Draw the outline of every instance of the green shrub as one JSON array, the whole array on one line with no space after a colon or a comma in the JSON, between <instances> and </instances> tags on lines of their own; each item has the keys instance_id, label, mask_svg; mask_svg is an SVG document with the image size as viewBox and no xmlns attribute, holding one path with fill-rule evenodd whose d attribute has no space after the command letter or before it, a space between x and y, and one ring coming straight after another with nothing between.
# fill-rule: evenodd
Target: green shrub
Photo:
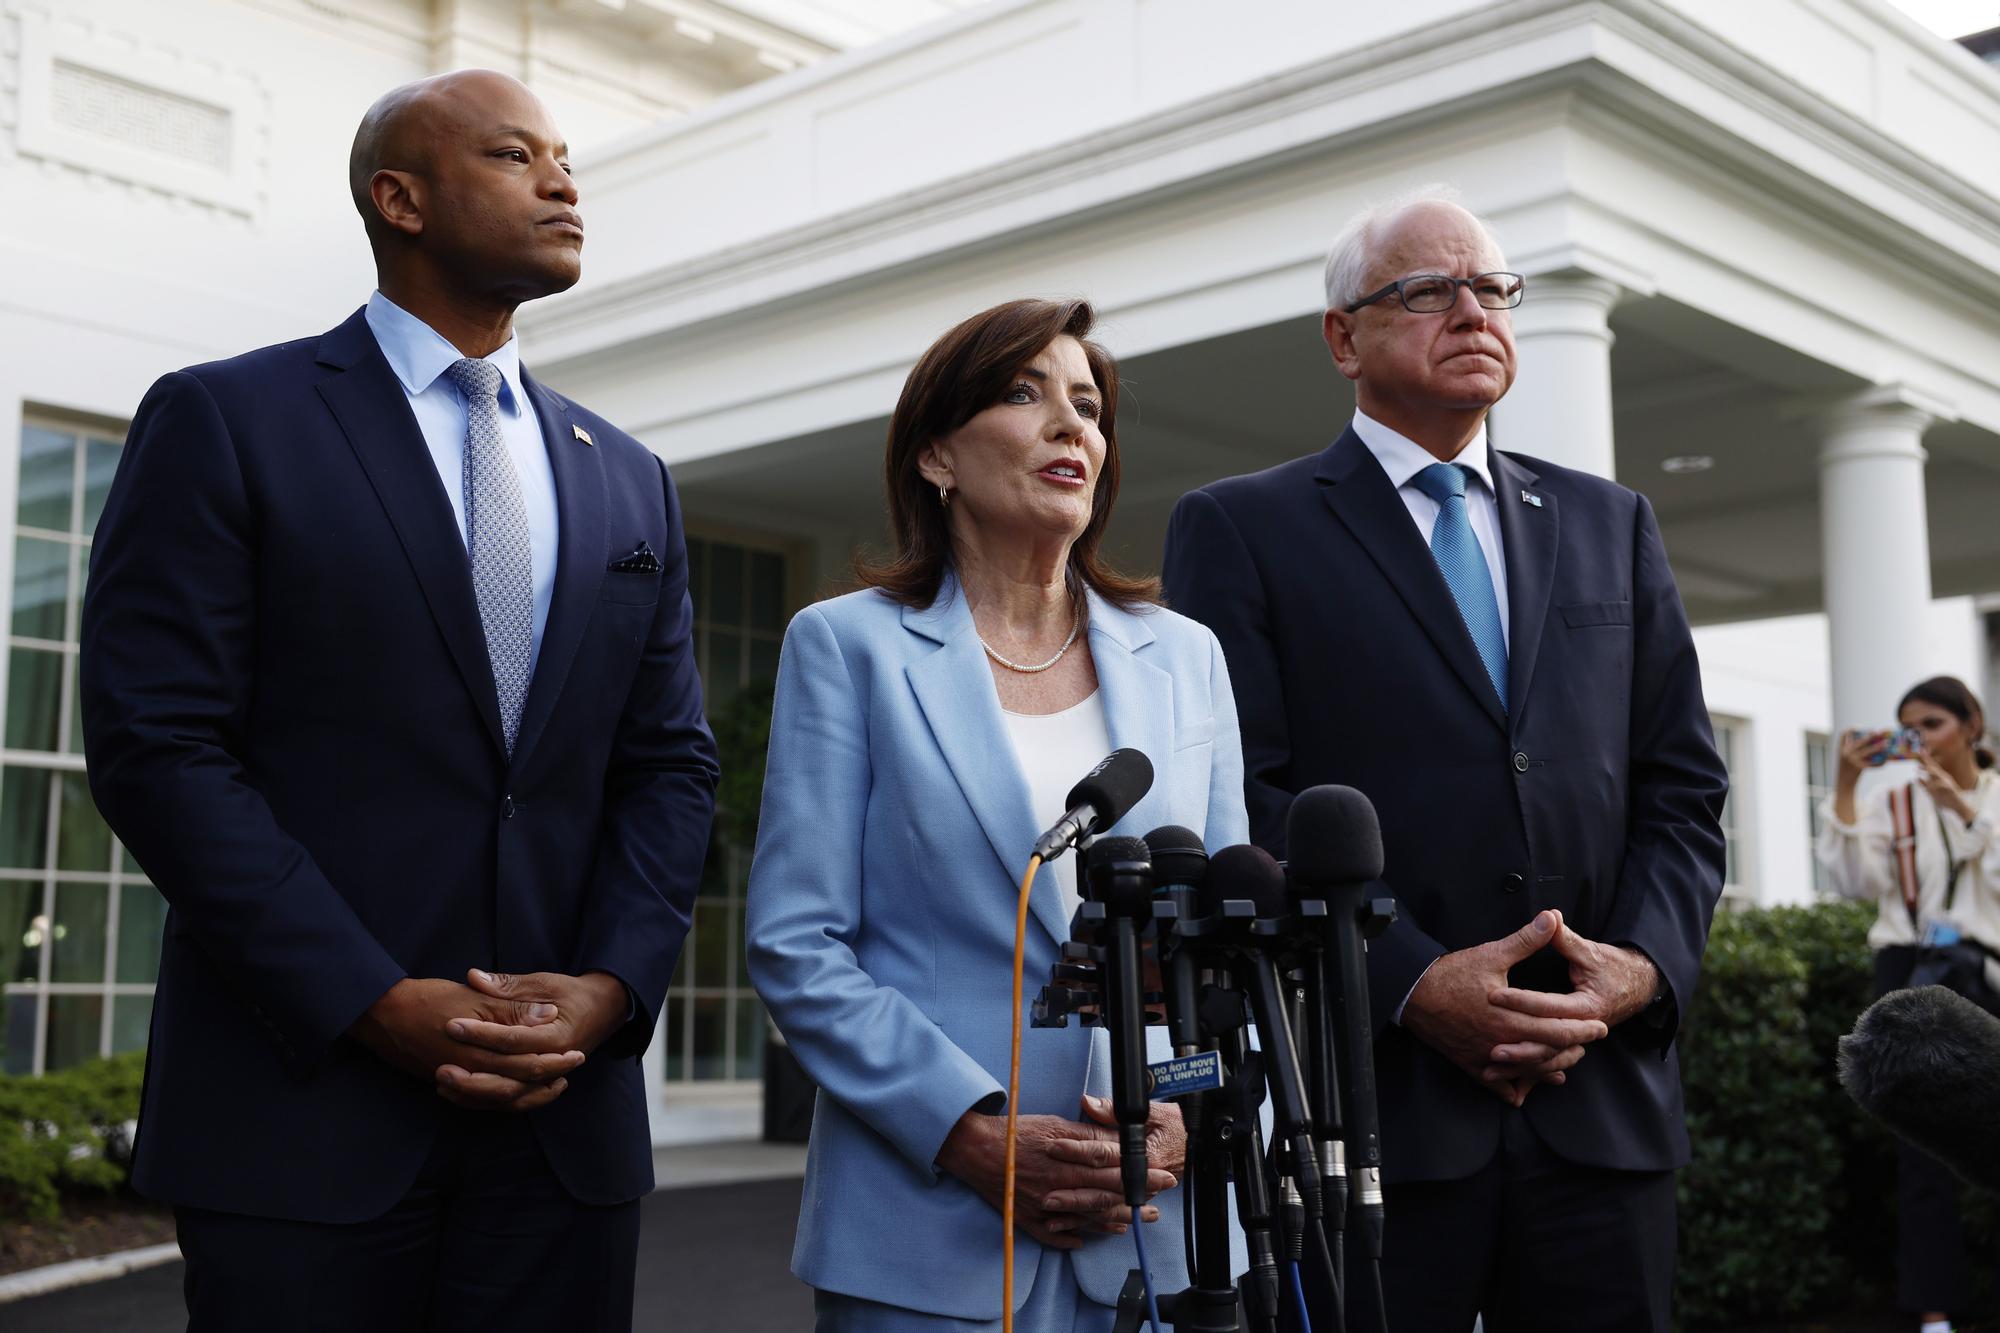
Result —
<instances>
[{"instance_id":1,"label":"green shrub","mask_svg":"<svg viewBox=\"0 0 2000 1333\"><path fill-rule=\"evenodd\" d=\"M1875 909L1865 904L1827 904L1719 913L1715 921L1698 990L1679 1036L1693 1161L1679 1179L1680 1243L1677 1302L1682 1320L1692 1328L1883 1306L1895 1284L1895 1153L1888 1134L1856 1108L1836 1082L1835 1047L1873 997L1872 959L1865 937ZM1982 1278L1993 1253L1991 1210L1972 1198L1966 1213L1968 1249Z\"/></svg>"},{"instance_id":2,"label":"green shrub","mask_svg":"<svg viewBox=\"0 0 2000 1333\"><path fill-rule=\"evenodd\" d=\"M129 1126L137 1119L145 1055L136 1051L41 1077L0 1075L0 1219L48 1219L56 1215L61 1193L74 1191L115 1192L127 1180L130 1152Z\"/></svg>"}]
</instances>

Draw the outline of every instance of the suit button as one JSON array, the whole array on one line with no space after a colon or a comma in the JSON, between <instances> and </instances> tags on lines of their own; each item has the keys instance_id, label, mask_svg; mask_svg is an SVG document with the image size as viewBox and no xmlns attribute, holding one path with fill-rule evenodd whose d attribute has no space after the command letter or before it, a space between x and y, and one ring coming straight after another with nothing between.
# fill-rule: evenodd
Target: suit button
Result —
<instances>
[{"instance_id":1,"label":"suit button","mask_svg":"<svg viewBox=\"0 0 2000 1333\"><path fill-rule=\"evenodd\" d=\"M1516 752L1512 757L1512 764L1516 772L1524 773L1528 770L1530 763L1528 756L1523 752Z\"/></svg>"},{"instance_id":2,"label":"suit button","mask_svg":"<svg viewBox=\"0 0 2000 1333\"><path fill-rule=\"evenodd\" d=\"M1519 892L1523 887L1525 881L1523 875L1516 873L1509 873L1503 877L1502 885L1503 891L1510 894Z\"/></svg>"},{"instance_id":3,"label":"suit button","mask_svg":"<svg viewBox=\"0 0 2000 1333\"><path fill-rule=\"evenodd\" d=\"M503 797L502 810L502 818L508 820L514 818L515 808L511 793Z\"/></svg>"}]
</instances>

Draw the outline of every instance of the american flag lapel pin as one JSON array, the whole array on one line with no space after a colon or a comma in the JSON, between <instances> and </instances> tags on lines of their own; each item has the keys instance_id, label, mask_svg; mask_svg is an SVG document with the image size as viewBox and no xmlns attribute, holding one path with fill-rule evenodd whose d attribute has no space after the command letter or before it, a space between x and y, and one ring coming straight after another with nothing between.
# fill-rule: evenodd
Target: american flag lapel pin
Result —
<instances>
[{"instance_id":1,"label":"american flag lapel pin","mask_svg":"<svg viewBox=\"0 0 2000 1333\"><path fill-rule=\"evenodd\" d=\"M1542 507L1543 503L1541 497L1526 490L1522 490L1520 493L1522 501L1538 508Z\"/></svg>"},{"instance_id":2,"label":"american flag lapel pin","mask_svg":"<svg viewBox=\"0 0 2000 1333\"><path fill-rule=\"evenodd\" d=\"M588 431L581 426L573 424L574 437L587 445L594 446L594 440Z\"/></svg>"}]
</instances>

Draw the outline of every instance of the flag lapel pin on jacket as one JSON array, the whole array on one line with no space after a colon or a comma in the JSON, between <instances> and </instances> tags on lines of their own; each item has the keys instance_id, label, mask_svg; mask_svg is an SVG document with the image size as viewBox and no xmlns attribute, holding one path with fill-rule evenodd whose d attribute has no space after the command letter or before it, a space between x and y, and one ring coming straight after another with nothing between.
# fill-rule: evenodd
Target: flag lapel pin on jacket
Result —
<instances>
[{"instance_id":1,"label":"flag lapel pin on jacket","mask_svg":"<svg viewBox=\"0 0 2000 1333\"><path fill-rule=\"evenodd\" d=\"M574 437L589 445L594 447L594 439L582 426L573 424Z\"/></svg>"},{"instance_id":2,"label":"flag lapel pin on jacket","mask_svg":"<svg viewBox=\"0 0 2000 1333\"><path fill-rule=\"evenodd\" d=\"M1526 490L1522 490L1520 494L1523 501L1535 507L1540 508L1543 504L1542 498Z\"/></svg>"}]
</instances>

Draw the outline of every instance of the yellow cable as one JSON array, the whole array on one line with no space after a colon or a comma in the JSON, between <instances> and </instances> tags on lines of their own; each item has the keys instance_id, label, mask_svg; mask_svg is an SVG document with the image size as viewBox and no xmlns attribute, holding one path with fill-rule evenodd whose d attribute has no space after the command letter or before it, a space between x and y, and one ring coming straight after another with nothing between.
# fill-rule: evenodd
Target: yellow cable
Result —
<instances>
[{"instance_id":1,"label":"yellow cable","mask_svg":"<svg viewBox=\"0 0 2000 1333\"><path fill-rule=\"evenodd\" d=\"M1013 1333L1014 1241L1017 1117L1018 1112L1025 942L1031 890L1043 858L1038 855L1031 857L1020 885L1013 959L1010 1056L1005 1127L1003 1186L1003 1333Z\"/></svg>"}]
</instances>

